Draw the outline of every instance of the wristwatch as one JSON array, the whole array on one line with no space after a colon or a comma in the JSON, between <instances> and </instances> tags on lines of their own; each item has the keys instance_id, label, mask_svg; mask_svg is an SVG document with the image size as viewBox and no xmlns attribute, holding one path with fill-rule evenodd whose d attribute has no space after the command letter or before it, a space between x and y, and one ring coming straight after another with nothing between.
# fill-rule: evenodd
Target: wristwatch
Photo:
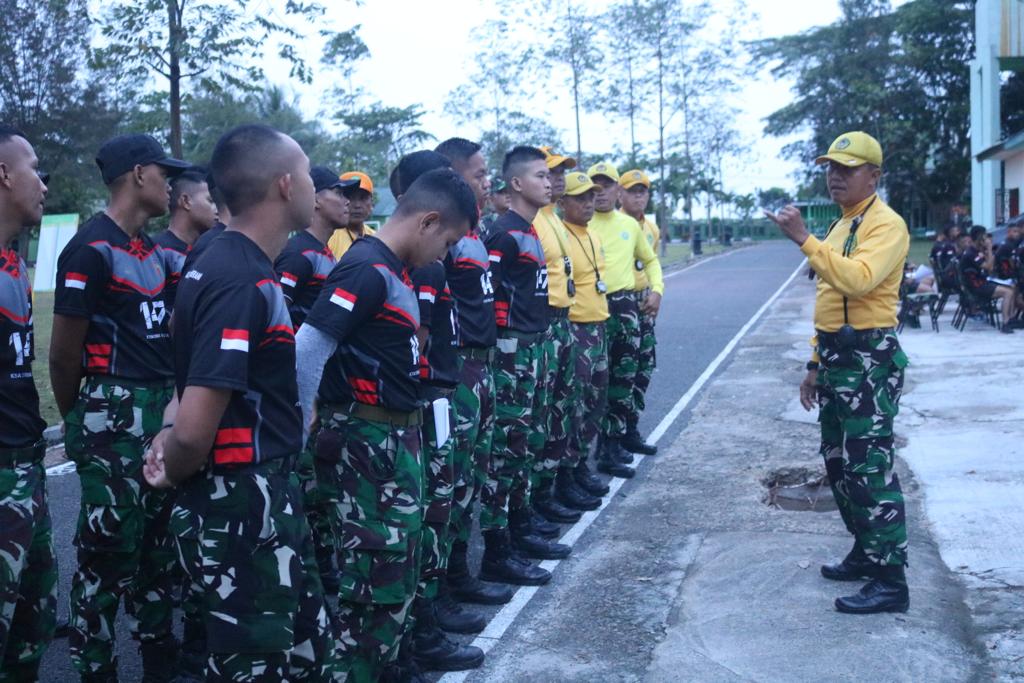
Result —
<instances>
[{"instance_id":1,"label":"wristwatch","mask_svg":"<svg viewBox=\"0 0 1024 683\"><path fill-rule=\"evenodd\" d=\"M809 361L806 365L806 370L811 371L816 371L820 368L819 362L815 361Z\"/></svg>"}]
</instances>

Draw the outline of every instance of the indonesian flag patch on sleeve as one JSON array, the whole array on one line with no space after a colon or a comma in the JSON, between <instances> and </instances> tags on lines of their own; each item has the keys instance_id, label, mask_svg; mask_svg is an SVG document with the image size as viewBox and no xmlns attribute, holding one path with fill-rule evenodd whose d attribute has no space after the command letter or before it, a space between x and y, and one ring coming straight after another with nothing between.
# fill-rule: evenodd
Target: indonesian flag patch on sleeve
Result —
<instances>
[{"instance_id":1,"label":"indonesian flag patch on sleeve","mask_svg":"<svg viewBox=\"0 0 1024 683\"><path fill-rule=\"evenodd\" d=\"M240 330L224 328L220 345L220 350L249 352L249 334L248 330Z\"/></svg>"},{"instance_id":2,"label":"indonesian flag patch on sleeve","mask_svg":"<svg viewBox=\"0 0 1024 683\"><path fill-rule=\"evenodd\" d=\"M87 275L73 272L67 272L65 279L65 287L83 290L85 289L88 279Z\"/></svg>"},{"instance_id":3,"label":"indonesian flag patch on sleeve","mask_svg":"<svg viewBox=\"0 0 1024 683\"><path fill-rule=\"evenodd\" d=\"M296 276L290 273L286 272L282 272L280 276L280 283L284 286L291 287L295 287L297 284L297 280Z\"/></svg>"},{"instance_id":4,"label":"indonesian flag patch on sleeve","mask_svg":"<svg viewBox=\"0 0 1024 683\"><path fill-rule=\"evenodd\" d=\"M336 288L330 299L331 302L349 311L352 311L357 300L357 296L341 288Z\"/></svg>"}]
</instances>

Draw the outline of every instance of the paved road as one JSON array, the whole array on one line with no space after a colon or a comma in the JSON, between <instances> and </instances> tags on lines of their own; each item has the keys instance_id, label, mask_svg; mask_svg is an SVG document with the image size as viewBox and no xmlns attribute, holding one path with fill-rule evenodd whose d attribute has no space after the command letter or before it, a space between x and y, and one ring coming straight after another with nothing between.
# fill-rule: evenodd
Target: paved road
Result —
<instances>
[{"instance_id":1,"label":"paved road","mask_svg":"<svg viewBox=\"0 0 1024 683\"><path fill-rule=\"evenodd\" d=\"M658 326L658 367L648 397L648 408L641 422L641 432L649 433L736 333L786 279L801 260L800 252L787 243L768 243L732 251L670 276ZM51 478L49 485L61 577L59 617L66 616L70 577L75 565L74 550L71 544L78 507L79 494L77 478L73 475ZM70 665L65 640L57 640L46 655L42 672L42 681L70 681L76 678ZM121 679L127 681L140 679L140 668L136 645L128 638L126 622L120 618L118 625L118 645ZM663 446L671 443L687 421L689 413L685 411L661 439ZM533 602L543 602L544 596L541 591ZM632 482L619 493L628 495ZM615 515L613 505L604 514Z\"/></svg>"}]
</instances>

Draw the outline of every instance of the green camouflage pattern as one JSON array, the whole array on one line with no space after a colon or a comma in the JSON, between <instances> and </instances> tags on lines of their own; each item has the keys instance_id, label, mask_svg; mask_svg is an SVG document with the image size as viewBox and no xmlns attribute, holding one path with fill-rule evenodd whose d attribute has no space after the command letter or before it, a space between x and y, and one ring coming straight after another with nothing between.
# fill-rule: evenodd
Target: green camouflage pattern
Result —
<instances>
[{"instance_id":1,"label":"green camouflage pattern","mask_svg":"<svg viewBox=\"0 0 1024 683\"><path fill-rule=\"evenodd\" d=\"M603 429L605 437L620 438L626 433L630 421L634 413L634 391L639 365L639 357L641 341L639 311L635 298L628 294L623 297L608 300L610 316L606 324L606 332L608 340L608 355L609 377L607 396L608 404Z\"/></svg>"},{"instance_id":2,"label":"green camouflage pattern","mask_svg":"<svg viewBox=\"0 0 1024 683\"><path fill-rule=\"evenodd\" d=\"M567 454L572 415L575 409L573 401L573 386L575 382L576 360L576 347L573 342L572 323L566 318L552 319L549 335L547 354L548 390L542 398L546 403L545 441L540 457L535 461L532 482L534 486L542 485L542 481L553 479L562 460Z\"/></svg>"},{"instance_id":3,"label":"green camouflage pattern","mask_svg":"<svg viewBox=\"0 0 1024 683\"><path fill-rule=\"evenodd\" d=\"M451 519L452 541L468 542L472 528L472 509L486 481L490 465L494 423L494 378L491 365L487 360L472 358L459 353L460 383L456 389L452 401L454 420L452 432L454 486Z\"/></svg>"},{"instance_id":4,"label":"green camouflage pattern","mask_svg":"<svg viewBox=\"0 0 1024 683\"><path fill-rule=\"evenodd\" d=\"M629 418L627 427L631 429L637 426L640 414L645 410L646 404L645 397L651 381L656 365L656 343L655 326L656 318L640 311L639 316L640 342L638 361L638 369L633 388L633 395L632 412ZM637 293L637 300L638 306L645 300L650 292L649 289Z\"/></svg>"},{"instance_id":5,"label":"green camouflage pattern","mask_svg":"<svg viewBox=\"0 0 1024 683\"><path fill-rule=\"evenodd\" d=\"M342 569L339 608L340 633L339 644L342 666L351 681L377 681L388 663L394 660L418 586L424 499L424 466L421 461L421 427L396 427L386 423L367 420L327 408L321 414L321 427L315 436L317 453L336 461L339 491L338 513L341 524L338 538L339 564Z\"/></svg>"},{"instance_id":6,"label":"green camouflage pattern","mask_svg":"<svg viewBox=\"0 0 1024 683\"><path fill-rule=\"evenodd\" d=\"M323 594L309 529L302 510L302 491L289 459L281 459L215 473L209 469L194 476L181 487L170 525L176 538L180 559L192 582L202 588L200 604L207 645L206 680L240 681L265 680L318 681L341 679L335 644L328 630Z\"/></svg>"},{"instance_id":7,"label":"green camouflage pattern","mask_svg":"<svg viewBox=\"0 0 1024 683\"><path fill-rule=\"evenodd\" d=\"M0 556L3 560L0 564L0 681L37 681L40 661L53 637L55 626L57 590L57 568L47 496L45 471L41 462L0 463Z\"/></svg>"},{"instance_id":8,"label":"green camouflage pattern","mask_svg":"<svg viewBox=\"0 0 1024 683\"><path fill-rule=\"evenodd\" d=\"M421 537L421 558L419 594L430 600L437 596L441 579L446 575L453 540L451 530L452 503L454 491L454 461L453 442L450 436L440 448L436 444L436 430L431 407L424 412L425 417L422 431L424 476L425 485L423 522ZM452 410L449 404L449 425L453 417Z\"/></svg>"},{"instance_id":9,"label":"green camouflage pattern","mask_svg":"<svg viewBox=\"0 0 1024 683\"><path fill-rule=\"evenodd\" d=\"M871 561L881 565L905 565L907 560L907 536L903 494L894 467L893 421L897 414L908 358L900 347L896 333L879 331L867 337L855 350L842 351L820 341L818 349L821 365L818 375L819 420L821 427L821 454L825 462L832 490L845 525L860 543Z\"/></svg>"},{"instance_id":10,"label":"green camouflage pattern","mask_svg":"<svg viewBox=\"0 0 1024 683\"><path fill-rule=\"evenodd\" d=\"M553 328L549 326L536 346L537 365L531 414L531 426L527 442L532 465L528 473L532 487L534 483L554 476L554 470L545 471L544 452L549 429L550 407L553 392L557 377L557 354Z\"/></svg>"},{"instance_id":11,"label":"green camouflage pattern","mask_svg":"<svg viewBox=\"0 0 1024 683\"><path fill-rule=\"evenodd\" d=\"M538 365L542 345L525 343L517 338L499 336L494 367L495 387L495 422L490 470L481 495L480 527L484 530L507 528L509 511L521 509L527 504L529 493L529 476L533 463L529 446L529 440L533 425L533 413Z\"/></svg>"},{"instance_id":12,"label":"green camouflage pattern","mask_svg":"<svg viewBox=\"0 0 1024 683\"><path fill-rule=\"evenodd\" d=\"M69 647L73 664L80 673L106 673L117 668L113 650L118 602L123 596L132 636L142 642L161 639L171 634L175 553L167 528L173 501L172 494L149 487L142 475L144 446L161 428L163 411L172 394L171 385L142 386L116 383L116 379L88 377L71 412L65 417L65 448L68 456L76 465L81 485L81 504L75 540L79 565L71 583Z\"/></svg>"},{"instance_id":13,"label":"green camouflage pattern","mask_svg":"<svg viewBox=\"0 0 1024 683\"><path fill-rule=\"evenodd\" d=\"M561 466L574 468L581 460L585 460L594 448L601 430L602 418L606 411L608 376L607 335L604 323L571 323L572 338L575 350L573 379L571 389L570 403L574 408L571 414L567 455Z\"/></svg>"},{"instance_id":14,"label":"green camouflage pattern","mask_svg":"<svg viewBox=\"0 0 1024 683\"><path fill-rule=\"evenodd\" d=\"M322 578L331 572L336 562L337 543L336 541L339 525L337 518L337 506L338 496L336 480L337 476L334 464L317 457L312 447L307 447L299 456L297 471L303 494L303 501L306 518L312 535L316 560Z\"/></svg>"}]
</instances>

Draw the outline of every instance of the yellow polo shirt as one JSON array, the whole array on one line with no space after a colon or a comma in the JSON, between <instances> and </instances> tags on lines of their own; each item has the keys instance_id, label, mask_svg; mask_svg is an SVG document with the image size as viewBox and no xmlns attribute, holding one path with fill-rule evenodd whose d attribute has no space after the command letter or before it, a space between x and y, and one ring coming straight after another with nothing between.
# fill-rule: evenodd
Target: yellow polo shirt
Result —
<instances>
[{"instance_id":1,"label":"yellow polo shirt","mask_svg":"<svg viewBox=\"0 0 1024 683\"><path fill-rule=\"evenodd\" d=\"M357 238L354 238L353 233L346 228L342 228L334 231L328 242L328 247L334 255L335 259L340 261L341 257L347 252ZM375 235L376 231L368 226L364 226L364 236Z\"/></svg>"},{"instance_id":2,"label":"yellow polo shirt","mask_svg":"<svg viewBox=\"0 0 1024 683\"><path fill-rule=\"evenodd\" d=\"M899 289L903 275L903 266L908 254L910 239L905 221L875 194L855 206L844 208L842 218L822 241L811 235L800 247L818 276L814 320L816 331L835 332L844 324L843 297L848 297L849 324L856 329L896 327L899 301ZM855 243L849 257L843 257L844 246L854 219L864 211L874 198L855 236ZM816 348L816 336L811 343Z\"/></svg>"},{"instance_id":3,"label":"yellow polo shirt","mask_svg":"<svg viewBox=\"0 0 1024 683\"><path fill-rule=\"evenodd\" d=\"M570 321L578 323L592 323L603 322L609 318L607 296L597 291L598 271L605 280L605 255L600 237L586 227L564 222L569 235L567 246L573 265L573 272L576 285L576 294L569 312Z\"/></svg>"},{"instance_id":4,"label":"yellow polo shirt","mask_svg":"<svg viewBox=\"0 0 1024 683\"><path fill-rule=\"evenodd\" d=\"M657 257L660 240L660 230L656 223L646 218L646 215L640 224L643 236L651 247ZM634 291L641 291L649 287L649 281L646 270L647 269L635 271L635 282Z\"/></svg>"},{"instance_id":5,"label":"yellow polo shirt","mask_svg":"<svg viewBox=\"0 0 1024 683\"><path fill-rule=\"evenodd\" d=\"M533 226L540 239L546 259L548 279L549 305L558 308L570 308L572 300L568 293L568 279L565 268L564 256L570 256L567 252L569 236L562 222L555 213L553 204L540 210L534 220ZM570 257L571 267L575 267L575 262Z\"/></svg>"},{"instance_id":6,"label":"yellow polo shirt","mask_svg":"<svg viewBox=\"0 0 1024 683\"><path fill-rule=\"evenodd\" d=\"M618 211L596 212L588 225L589 230L599 236L604 247L607 272L602 271L609 294L623 290L633 290L635 283L636 262L641 260L653 291L663 294L664 290L661 267L651 246L642 235L640 226L636 220Z\"/></svg>"}]
</instances>

